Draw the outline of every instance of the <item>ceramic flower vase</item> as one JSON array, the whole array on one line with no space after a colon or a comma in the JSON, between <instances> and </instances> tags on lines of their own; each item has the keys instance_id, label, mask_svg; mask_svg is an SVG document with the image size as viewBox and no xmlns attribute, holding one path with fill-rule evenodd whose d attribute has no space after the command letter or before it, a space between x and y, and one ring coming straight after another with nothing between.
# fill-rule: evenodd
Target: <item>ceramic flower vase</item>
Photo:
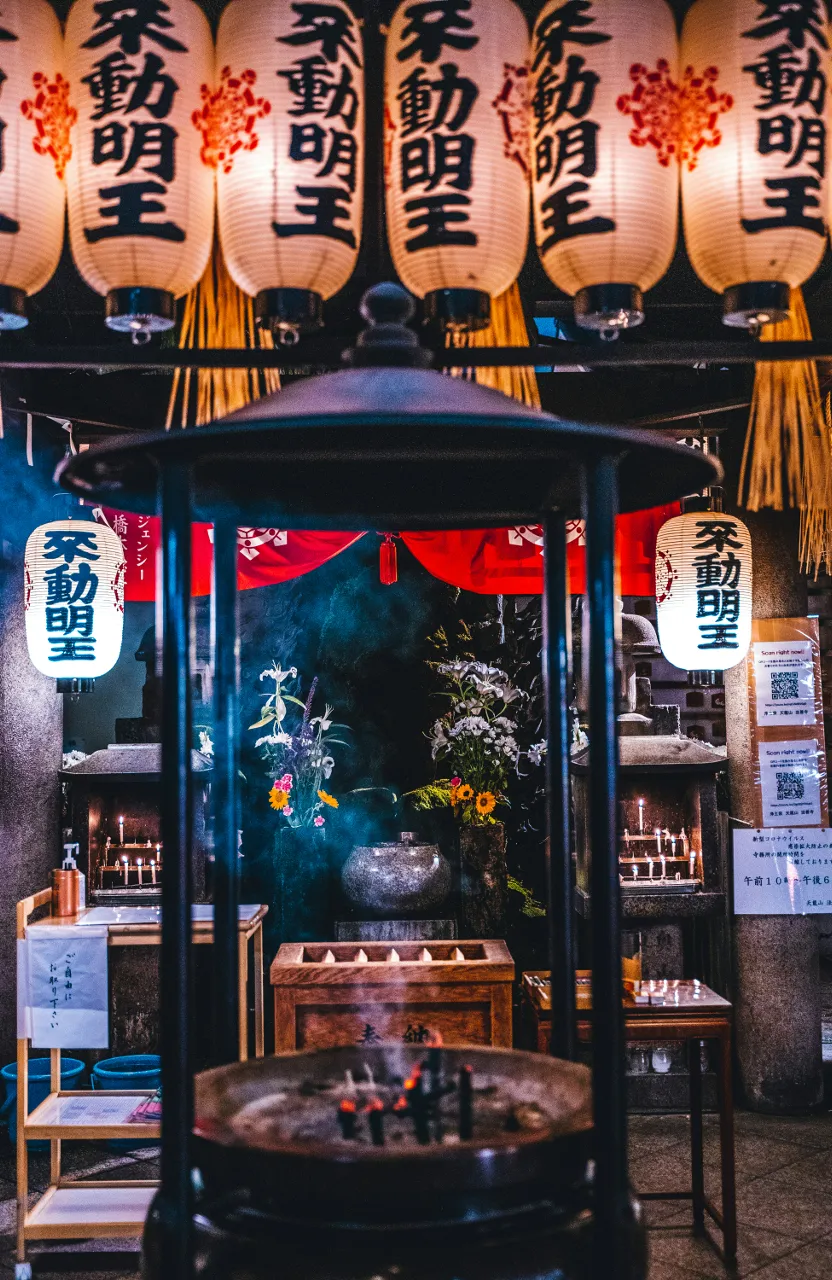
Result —
<instances>
[{"instance_id":1,"label":"ceramic flower vase","mask_svg":"<svg viewBox=\"0 0 832 1280\"><path fill-rule=\"evenodd\" d=\"M507 879L505 827L501 822L485 825L465 825L460 828L460 908L462 937L470 939L500 938L505 936L508 888Z\"/></svg>"}]
</instances>

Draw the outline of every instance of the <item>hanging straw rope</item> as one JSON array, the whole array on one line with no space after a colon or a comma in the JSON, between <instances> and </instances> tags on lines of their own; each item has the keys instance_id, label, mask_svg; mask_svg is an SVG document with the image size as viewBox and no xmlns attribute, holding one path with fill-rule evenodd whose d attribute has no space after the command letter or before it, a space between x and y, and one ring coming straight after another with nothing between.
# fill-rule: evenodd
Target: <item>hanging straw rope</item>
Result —
<instances>
[{"instance_id":1,"label":"hanging straw rope","mask_svg":"<svg viewBox=\"0 0 832 1280\"><path fill-rule=\"evenodd\" d=\"M472 332L453 331L446 334L446 345L454 348L508 346L530 346L519 288L515 282L509 289L491 301L491 321L487 328ZM539 408L541 404L537 380L532 367L513 368L497 367L498 368L451 369L452 376L464 377L502 392L528 405Z\"/></svg>"},{"instance_id":2,"label":"hanging straw rope","mask_svg":"<svg viewBox=\"0 0 832 1280\"><path fill-rule=\"evenodd\" d=\"M179 341L179 349L242 348L272 348L274 344L271 332L255 325L253 300L236 286L227 271L219 241L215 236L212 255L199 284L185 297ZM235 411L251 401L280 389L280 376L277 370L201 369L197 371L176 369L174 375L165 427L170 430L179 409L179 425L184 428L191 423L201 425Z\"/></svg>"},{"instance_id":3,"label":"hanging straw rope","mask_svg":"<svg viewBox=\"0 0 832 1280\"><path fill-rule=\"evenodd\" d=\"M781 510L791 505L801 511L801 538L800 553L802 566L817 573L832 549L832 461L829 426L824 417L817 368L815 361L757 363L750 415L740 475L739 502L754 512L765 507ZM788 319L764 327L761 341L811 340L812 334L801 289L792 289Z\"/></svg>"}]
</instances>

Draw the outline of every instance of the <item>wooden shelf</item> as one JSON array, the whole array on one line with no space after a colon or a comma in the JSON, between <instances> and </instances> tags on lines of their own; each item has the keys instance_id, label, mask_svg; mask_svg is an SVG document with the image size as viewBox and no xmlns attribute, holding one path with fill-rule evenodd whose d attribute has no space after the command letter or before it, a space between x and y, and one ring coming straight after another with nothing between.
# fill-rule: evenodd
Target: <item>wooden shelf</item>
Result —
<instances>
[{"instance_id":1,"label":"wooden shelf","mask_svg":"<svg viewBox=\"0 0 832 1280\"><path fill-rule=\"evenodd\" d=\"M26 1215L25 1228L27 1239L33 1240L131 1237L140 1236L156 1187L141 1183L103 1184L88 1183L50 1187Z\"/></svg>"},{"instance_id":2,"label":"wooden shelf","mask_svg":"<svg viewBox=\"0 0 832 1280\"><path fill-rule=\"evenodd\" d=\"M154 1090L114 1091L60 1091L49 1095L29 1116L24 1127L27 1138L78 1140L132 1139L137 1142L160 1138L160 1123L128 1123L127 1118L142 1099L152 1097Z\"/></svg>"}]
</instances>

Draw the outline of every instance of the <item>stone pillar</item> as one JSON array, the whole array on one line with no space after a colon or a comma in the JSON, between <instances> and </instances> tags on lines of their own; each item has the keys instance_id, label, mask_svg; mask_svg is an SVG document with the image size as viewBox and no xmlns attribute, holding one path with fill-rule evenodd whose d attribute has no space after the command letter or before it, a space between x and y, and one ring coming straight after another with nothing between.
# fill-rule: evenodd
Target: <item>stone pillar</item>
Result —
<instances>
[{"instance_id":1,"label":"stone pillar","mask_svg":"<svg viewBox=\"0 0 832 1280\"><path fill-rule=\"evenodd\" d=\"M747 1104L754 1110L770 1112L802 1110L821 1104L823 1094L818 933L814 917L740 916L734 922L736 1044L740 1085ZM793 513L742 513L753 541L753 617L760 618L803 616L807 613L806 584L798 563L798 519ZM753 767L746 661L726 673L726 718L732 815L744 821L755 823Z\"/></svg>"}]
</instances>

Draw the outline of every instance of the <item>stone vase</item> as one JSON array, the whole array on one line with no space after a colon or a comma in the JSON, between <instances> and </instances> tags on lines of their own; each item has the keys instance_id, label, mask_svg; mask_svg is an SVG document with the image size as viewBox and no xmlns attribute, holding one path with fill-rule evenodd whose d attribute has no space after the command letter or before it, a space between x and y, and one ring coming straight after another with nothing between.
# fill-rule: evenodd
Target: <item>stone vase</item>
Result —
<instances>
[{"instance_id":1,"label":"stone vase","mask_svg":"<svg viewBox=\"0 0 832 1280\"><path fill-rule=\"evenodd\" d=\"M272 907L278 922L279 935L278 942L312 942L329 940L333 937L332 878L328 844L323 830L312 827L293 828L285 826L275 836L274 856L276 873L275 880L275 899Z\"/></svg>"},{"instance_id":2,"label":"stone vase","mask_svg":"<svg viewBox=\"0 0 832 1280\"><path fill-rule=\"evenodd\" d=\"M465 825L460 830L460 884L462 937L470 939L505 937L508 889L506 858L506 838L504 825L498 822L490 825Z\"/></svg>"}]
</instances>

